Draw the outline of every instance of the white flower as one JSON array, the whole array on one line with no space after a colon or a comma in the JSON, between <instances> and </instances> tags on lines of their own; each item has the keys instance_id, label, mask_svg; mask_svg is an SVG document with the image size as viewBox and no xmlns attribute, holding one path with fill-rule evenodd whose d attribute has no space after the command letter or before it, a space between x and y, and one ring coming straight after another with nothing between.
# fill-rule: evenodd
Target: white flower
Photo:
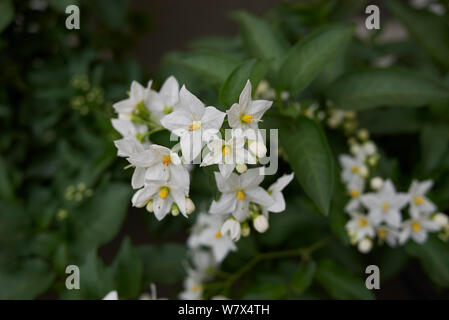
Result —
<instances>
[{"instance_id":1,"label":"white flower","mask_svg":"<svg viewBox=\"0 0 449 320\"><path fill-rule=\"evenodd\" d=\"M362 253L367 253L370 251L371 251L373 244L372 240L368 238L363 238L358 244L358 250Z\"/></svg>"},{"instance_id":2,"label":"white flower","mask_svg":"<svg viewBox=\"0 0 449 320\"><path fill-rule=\"evenodd\" d=\"M110 292L101 300L119 300L118 298L118 294L116 290Z\"/></svg>"},{"instance_id":3,"label":"white flower","mask_svg":"<svg viewBox=\"0 0 449 320\"><path fill-rule=\"evenodd\" d=\"M429 180L421 182L414 180L411 185L409 190L410 200L410 213L412 217L416 218L422 213L429 214L435 212L437 208L425 195L431 188L433 184L433 180Z\"/></svg>"},{"instance_id":4,"label":"white flower","mask_svg":"<svg viewBox=\"0 0 449 320\"><path fill-rule=\"evenodd\" d=\"M120 157L128 157L133 155L144 151L144 145L138 141L135 137L129 137L118 140L115 140L114 143L117 149L118 149L118 154L116 154Z\"/></svg>"},{"instance_id":5,"label":"white flower","mask_svg":"<svg viewBox=\"0 0 449 320\"><path fill-rule=\"evenodd\" d=\"M152 144L147 150L130 156L127 161L136 166L136 171L140 168L145 169L140 171L140 175L136 177L133 176L132 184L134 188L139 188L144 184L145 180L158 180L165 181L171 179L173 183L187 190L189 189L189 174L186 168L181 163L179 156L175 153L171 152L171 150L163 146Z\"/></svg>"},{"instance_id":6,"label":"white flower","mask_svg":"<svg viewBox=\"0 0 449 320\"><path fill-rule=\"evenodd\" d=\"M120 119L131 120L131 114L140 112L139 108L147 108L146 104L150 90L151 86L151 80L148 84L147 88L144 88L139 82L133 81L130 89L129 98L118 102L113 105L113 107L118 114Z\"/></svg>"},{"instance_id":7,"label":"white flower","mask_svg":"<svg viewBox=\"0 0 449 320\"><path fill-rule=\"evenodd\" d=\"M195 204L194 203L190 198L186 197L186 205L185 203L186 208L186 212L188 215L194 212L195 208Z\"/></svg>"},{"instance_id":8,"label":"white flower","mask_svg":"<svg viewBox=\"0 0 449 320\"><path fill-rule=\"evenodd\" d=\"M180 91L179 96L179 101L174 111L161 119L161 124L166 128L176 135L180 137L181 149L184 158L189 162L196 158L199 154L203 145L203 134L209 134L214 131L217 132L221 127L226 114L211 106L205 107L203 103L183 86Z\"/></svg>"},{"instance_id":9,"label":"white flower","mask_svg":"<svg viewBox=\"0 0 449 320\"><path fill-rule=\"evenodd\" d=\"M434 232L440 230L440 226L436 223L427 215L422 215L422 216L405 221L402 226L403 228L400 234L399 239L399 243L403 244L411 237L415 242L419 243L423 243L427 240L428 232Z\"/></svg>"},{"instance_id":10,"label":"white flower","mask_svg":"<svg viewBox=\"0 0 449 320\"><path fill-rule=\"evenodd\" d=\"M179 298L183 300L200 300L202 297L203 290L201 281L200 281L194 277L188 276L184 282L184 291L180 293Z\"/></svg>"},{"instance_id":11,"label":"white flower","mask_svg":"<svg viewBox=\"0 0 449 320\"><path fill-rule=\"evenodd\" d=\"M347 185L349 195L350 195L351 199L345 207L345 211L348 212L352 212L360 209L361 201L360 203L360 198L364 191L365 185L365 181L363 178L359 177L354 177Z\"/></svg>"},{"instance_id":12,"label":"white flower","mask_svg":"<svg viewBox=\"0 0 449 320\"><path fill-rule=\"evenodd\" d=\"M245 164L241 164L237 163L236 166L236 171L241 174L245 173L248 169L247 165Z\"/></svg>"},{"instance_id":13,"label":"white flower","mask_svg":"<svg viewBox=\"0 0 449 320\"><path fill-rule=\"evenodd\" d=\"M252 100L251 95L251 90L252 90L250 81L248 80L245 86L240 95L238 103L234 103L231 107L227 112L229 126L234 129L240 128L245 129L249 128L256 129L258 128L258 123L261 119L263 115L272 105L272 101L264 100Z\"/></svg>"},{"instance_id":14,"label":"white flower","mask_svg":"<svg viewBox=\"0 0 449 320\"><path fill-rule=\"evenodd\" d=\"M173 183L172 181L153 181L146 183L143 188L138 190L134 195L132 199L133 206L140 207L147 204L148 202L152 200L152 205L155 216L158 220L162 220L171 210L173 202L178 206L180 212L186 217L187 217L185 204L186 190Z\"/></svg>"},{"instance_id":15,"label":"white flower","mask_svg":"<svg viewBox=\"0 0 449 320\"><path fill-rule=\"evenodd\" d=\"M228 218L224 223L221 229L221 234L225 235L229 235L230 237L233 241L237 241L240 239L241 233L241 227L239 222L232 218Z\"/></svg>"},{"instance_id":16,"label":"white flower","mask_svg":"<svg viewBox=\"0 0 449 320\"><path fill-rule=\"evenodd\" d=\"M435 223L441 227L445 227L449 224L449 220L447 216L443 213L436 213L432 218Z\"/></svg>"},{"instance_id":17,"label":"white flower","mask_svg":"<svg viewBox=\"0 0 449 320\"><path fill-rule=\"evenodd\" d=\"M361 172L363 172L362 168L366 167L362 158L358 157L354 157L347 155L340 155L339 159L340 163L343 168L342 176L342 180L346 183L350 183L353 179L359 179L361 176Z\"/></svg>"},{"instance_id":18,"label":"white flower","mask_svg":"<svg viewBox=\"0 0 449 320\"><path fill-rule=\"evenodd\" d=\"M214 276L218 264L214 256L210 250L198 249L194 249L196 250L191 251L192 268L188 268L188 274L198 279L203 280L207 280Z\"/></svg>"},{"instance_id":19,"label":"white flower","mask_svg":"<svg viewBox=\"0 0 449 320\"><path fill-rule=\"evenodd\" d=\"M167 300L167 298L157 298L156 284L152 283L150 285L150 294L146 293L142 293L144 294L140 295L139 300Z\"/></svg>"},{"instance_id":20,"label":"white flower","mask_svg":"<svg viewBox=\"0 0 449 320\"><path fill-rule=\"evenodd\" d=\"M383 187L384 181L381 177L375 177L371 179L370 184L370 185L372 189L377 191L379 190Z\"/></svg>"},{"instance_id":21,"label":"white flower","mask_svg":"<svg viewBox=\"0 0 449 320\"><path fill-rule=\"evenodd\" d=\"M253 221L253 225L257 232L258 231L259 233L263 233L267 231L269 227L268 219L263 215L258 215Z\"/></svg>"},{"instance_id":22,"label":"white flower","mask_svg":"<svg viewBox=\"0 0 449 320\"><path fill-rule=\"evenodd\" d=\"M218 188L222 194L219 201L213 201L210 209L210 213L217 214L232 214L238 221L244 221L247 217L250 202L258 204L262 206L270 207L273 203L273 201L269 194L261 187L259 185L265 177L259 173L259 168L253 168L241 175L233 173L225 180L219 173L215 172L215 177Z\"/></svg>"},{"instance_id":23,"label":"white flower","mask_svg":"<svg viewBox=\"0 0 449 320\"><path fill-rule=\"evenodd\" d=\"M203 213L199 215L191 234L187 242L190 248L195 248L202 246L210 247L217 262L221 262L230 251L234 251L237 249L234 242L229 236L221 233L221 228L224 221L223 216L206 214Z\"/></svg>"},{"instance_id":24,"label":"white flower","mask_svg":"<svg viewBox=\"0 0 449 320\"><path fill-rule=\"evenodd\" d=\"M267 150L267 149L263 141L258 139L259 140L249 140L248 143L249 151L255 156L259 158L262 158L266 156Z\"/></svg>"},{"instance_id":25,"label":"white flower","mask_svg":"<svg viewBox=\"0 0 449 320\"><path fill-rule=\"evenodd\" d=\"M112 126L125 138L130 138L128 137L136 138L141 141L140 137L148 131L148 127L146 125L132 122L131 120L119 119L111 119Z\"/></svg>"},{"instance_id":26,"label":"white flower","mask_svg":"<svg viewBox=\"0 0 449 320\"><path fill-rule=\"evenodd\" d=\"M368 216L356 212L352 212L348 214L352 217L347 223L345 227L348 231L352 242L358 242L362 239L367 237L372 239L375 235L374 225Z\"/></svg>"},{"instance_id":27,"label":"white flower","mask_svg":"<svg viewBox=\"0 0 449 320\"><path fill-rule=\"evenodd\" d=\"M283 198L282 190L292 181L294 177L294 173L290 173L292 174L284 175L281 177L274 183L268 188L268 192L273 200L273 204L265 209L270 212L278 213L284 211L286 206L284 196Z\"/></svg>"},{"instance_id":28,"label":"white flower","mask_svg":"<svg viewBox=\"0 0 449 320\"><path fill-rule=\"evenodd\" d=\"M159 120L166 115L174 111L177 104L179 100L179 85L175 77L171 76L164 82L161 88L158 92L151 90L148 95L148 108Z\"/></svg>"},{"instance_id":29,"label":"white flower","mask_svg":"<svg viewBox=\"0 0 449 320\"><path fill-rule=\"evenodd\" d=\"M399 227L401 224L401 215L400 210L409 202L409 195L404 193L397 193L391 181L387 180L381 190L376 193L370 193L363 195L360 199L362 203L369 211L369 215L371 219L375 224L379 224L380 222L385 221L389 225L393 227Z\"/></svg>"},{"instance_id":30,"label":"white flower","mask_svg":"<svg viewBox=\"0 0 449 320\"><path fill-rule=\"evenodd\" d=\"M381 225L381 226L376 227L376 232L378 239L379 237L380 242L385 242L391 247L395 247L397 244L399 238L399 234L398 230L395 229L385 225Z\"/></svg>"},{"instance_id":31,"label":"white flower","mask_svg":"<svg viewBox=\"0 0 449 320\"><path fill-rule=\"evenodd\" d=\"M362 145L363 151L365 154L365 155L369 156L373 155L377 152L377 148L375 144L371 141L367 141Z\"/></svg>"},{"instance_id":32,"label":"white flower","mask_svg":"<svg viewBox=\"0 0 449 320\"><path fill-rule=\"evenodd\" d=\"M242 164L244 163L255 164L256 162L255 158L246 150L244 148L245 141L243 136L240 135L234 136L227 141L219 139L214 139L208 143L208 148L210 151L204 158L200 166L208 166L214 164L218 164L220 172L224 178L228 178L229 176L236 166L236 164Z\"/></svg>"}]
</instances>

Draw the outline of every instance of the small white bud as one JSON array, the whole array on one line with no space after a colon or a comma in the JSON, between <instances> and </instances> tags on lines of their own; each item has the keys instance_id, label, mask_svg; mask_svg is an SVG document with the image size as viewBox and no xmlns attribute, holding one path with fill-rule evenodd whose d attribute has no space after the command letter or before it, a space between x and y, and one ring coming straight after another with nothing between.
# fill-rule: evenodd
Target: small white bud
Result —
<instances>
[{"instance_id":1,"label":"small white bud","mask_svg":"<svg viewBox=\"0 0 449 320\"><path fill-rule=\"evenodd\" d=\"M384 182L382 178L380 177L375 177L371 179L370 184L370 185L372 189L377 191L381 189L383 186Z\"/></svg>"},{"instance_id":2,"label":"small white bud","mask_svg":"<svg viewBox=\"0 0 449 320\"><path fill-rule=\"evenodd\" d=\"M284 101L288 100L290 95L289 96L289 92L285 91L282 91L281 94L281 99Z\"/></svg>"},{"instance_id":3,"label":"small white bud","mask_svg":"<svg viewBox=\"0 0 449 320\"><path fill-rule=\"evenodd\" d=\"M177 205L173 203L171 207L171 214L174 216L178 216L180 211L179 210L178 206Z\"/></svg>"},{"instance_id":4,"label":"small white bud","mask_svg":"<svg viewBox=\"0 0 449 320\"><path fill-rule=\"evenodd\" d=\"M247 165L243 163L244 164L236 164L236 169L238 173L242 174L246 172L248 168L247 169Z\"/></svg>"},{"instance_id":5,"label":"small white bud","mask_svg":"<svg viewBox=\"0 0 449 320\"><path fill-rule=\"evenodd\" d=\"M251 230L249 225L246 222L241 225L241 234L244 238L245 237L249 236Z\"/></svg>"},{"instance_id":6,"label":"small white bud","mask_svg":"<svg viewBox=\"0 0 449 320\"><path fill-rule=\"evenodd\" d=\"M268 230L269 224L267 218L263 215L258 215L253 221L254 228L258 231L258 232L263 233Z\"/></svg>"},{"instance_id":7,"label":"small white bud","mask_svg":"<svg viewBox=\"0 0 449 320\"><path fill-rule=\"evenodd\" d=\"M447 216L443 213L438 213L433 216L433 221L438 225L441 227L444 227L448 225L449 224L449 220Z\"/></svg>"},{"instance_id":8,"label":"small white bud","mask_svg":"<svg viewBox=\"0 0 449 320\"><path fill-rule=\"evenodd\" d=\"M364 129L360 129L357 134L359 139L363 141L365 141L369 139L369 134L368 130Z\"/></svg>"},{"instance_id":9,"label":"small white bud","mask_svg":"<svg viewBox=\"0 0 449 320\"><path fill-rule=\"evenodd\" d=\"M369 157L368 158L368 163L369 165L374 167L375 166L376 166L379 160L379 156L380 155L377 154L373 155Z\"/></svg>"},{"instance_id":10,"label":"small white bud","mask_svg":"<svg viewBox=\"0 0 449 320\"><path fill-rule=\"evenodd\" d=\"M193 213L194 209L195 211L195 206L193 201L190 198L186 197L186 201L185 203L186 209L186 213L189 214Z\"/></svg>"},{"instance_id":11,"label":"small white bud","mask_svg":"<svg viewBox=\"0 0 449 320\"><path fill-rule=\"evenodd\" d=\"M377 148L375 144L371 141L368 141L364 143L363 148L364 152L368 155L370 156L375 154L377 152Z\"/></svg>"},{"instance_id":12,"label":"small white bud","mask_svg":"<svg viewBox=\"0 0 449 320\"><path fill-rule=\"evenodd\" d=\"M362 166L359 170L359 172L360 176L364 178L368 177L369 173L369 171L367 167L366 166Z\"/></svg>"},{"instance_id":13,"label":"small white bud","mask_svg":"<svg viewBox=\"0 0 449 320\"><path fill-rule=\"evenodd\" d=\"M238 241L240 239L241 231L241 227L239 222L234 219L230 218L225 221L222 227L220 232L224 235L229 234L230 238L234 241Z\"/></svg>"},{"instance_id":14,"label":"small white bud","mask_svg":"<svg viewBox=\"0 0 449 320\"><path fill-rule=\"evenodd\" d=\"M367 253L371 250L373 245L372 240L368 238L363 238L358 244L358 250L362 253Z\"/></svg>"},{"instance_id":15,"label":"small white bud","mask_svg":"<svg viewBox=\"0 0 449 320\"><path fill-rule=\"evenodd\" d=\"M146 205L146 210L151 213L152 212L154 211L153 206L153 200L150 200Z\"/></svg>"},{"instance_id":16,"label":"small white bud","mask_svg":"<svg viewBox=\"0 0 449 320\"><path fill-rule=\"evenodd\" d=\"M360 145L356 144L352 144L354 145L351 145L350 150L353 155L357 155L361 152L361 148Z\"/></svg>"},{"instance_id":17,"label":"small white bud","mask_svg":"<svg viewBox=\"0 0 449 320\"><path fill-rule=\"evenodd\" d=\"M253 155L259 157L257 158L261 158L265 157L266 153L267 153L267 149L265 145L262 141L251 140L248 142L249 150Z\"/></svg>"}]
</instances>

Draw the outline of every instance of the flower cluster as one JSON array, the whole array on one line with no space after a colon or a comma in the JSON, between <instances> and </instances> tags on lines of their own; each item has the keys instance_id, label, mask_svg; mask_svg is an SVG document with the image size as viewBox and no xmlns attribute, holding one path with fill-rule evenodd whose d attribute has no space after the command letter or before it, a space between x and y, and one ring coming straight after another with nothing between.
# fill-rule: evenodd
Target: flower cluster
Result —
<instances>
[{"instance_id":1,"label":"flower cluster","mask_svg":"<svg viewBox=\"0 0 449 320\"><path fill-rule=\"evenodd\" d=\"M349 214L350 218L346 227L352 243L358 245L359 251L365 253L370 251L373 244L372 240L377 238L380 244L386 243L392 247L403 244L411 238L418 243L422 243L426 241L429 232L434 232L442 230L449 231L448 217L442 213L437 213L437 208L426 195L433 185L431 180L421 182L414 180L407 192L397 192L391 180L378 177L372 177L371 171L376 165L379 159L376 146L373 141L369 140L369 132L363 129L357 132L357 138L349 138L351 154L342 154L339 159L342 169L341 177L346 187L350 200L345 207L345 211Z\"/></svg>"}]
</instances>

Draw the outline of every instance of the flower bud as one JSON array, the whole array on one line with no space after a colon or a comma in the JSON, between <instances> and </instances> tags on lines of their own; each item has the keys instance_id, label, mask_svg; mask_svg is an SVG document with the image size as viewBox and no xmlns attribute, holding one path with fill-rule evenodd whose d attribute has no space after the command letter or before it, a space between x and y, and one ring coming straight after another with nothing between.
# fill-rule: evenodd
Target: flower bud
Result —
<instances>
[{"instance_id":1,"label":"flower bud","mask_svg":"<svg viewBox=\"0 0 449 320\"><path fill-rule=\"evenodd\" d=\"M178 206L174 203L173 203L171 207L171 214L174 216L178 216L180 211L179 210Z\"/></svg>"},{"instance_id":2,"label":"flower bud","mask_svg":"<svg viewBox=\"0 0 449 320\"><path fill-rule=\"evenodd\" d=\"M368 141L364 143L363 148L364 152L368 155L370 156L374 155L377 151L377 148L375 144L371 141Z\"/></svg>"},{"instance_id":3,"label":"flower bud","mask_svg":"<svg viewBox=\"0 0 449 320\"><path fill-rule=\"evenodd\" d=\"M244 238L245 237L249 236L251 230L249 224L246 222L245 222L241 224L241 234Z\"/></svg>"},{"instance_id":4,"label":"flower bud","mask_svg":"<svg viewBox=\"0 0 449 320\"><path fill-rule=\"evenodd\" d=\"M238 173L242 174L246 172L247 170L247 165L243 163L244 164L236 164L236 169Z\"/></svg>"},{"instance_id":5,"label":"flower bud","mask_svg":"<svg viewBox=\"0 0 449 320\"><path fill-rule=\"evenodd\" d=\"M153 206L153 200L150 200L146 205L146 210L151 213L152 212L154 211Z\"/></svg>"},{"instance_id":6,"label":"flower bud","mask_svg":"<svg viewBox=\"0 0 449 320\"><path fill-rule=\"evenodd\" d=\"M186 206L186 213L189 214L193 213L194 209L195 211L195 206L193 201L190 198L186 197L185 208Z\"/></svg>"},{"instance_id":7,"label":"flower bud","mask_svg":"<svg viewBox=\"0 0 449 320\"><path fill-rule=\"evenodd\" d=\"M363 238L358 244L358 250L362 253L367 253L371 250L373 245L372 240L368 238Z\"/></svg>"},{"instance_id":8,"label":"flower bud","mask_svg":"<svg viewBox=\"0 0 449 320\"><path fill-rule=\"evenodd\" d=\"M225 221L221 229L221 234L226 235L224 234L229 234L230 238L234 241L236 241L240 239L241 231L241 227L239 222L234 219L230 218Z\"/></svg>"},{"instance_id":9,"label":"flower bud","mask_svg":"<svg viewBox=\"0 0 449 320\"><path fill-rule=\"evenodd\" d=\"M350 150L353 155L357 155L361 152L361 148L360 145L356 144L352 144L354 145L351 145Z\"/></svg>"},{"instance_id":10,"label":"flower bud","mask_svg":"<svg viewBox=\"0 0 449 320\"><path fill-rule=\"evenodd\" d=\"M449 224L449 220L447 216L443 213L438 213L434 215L433 218L432 218L435 223L441 227L444 227Z\"/></svg>"},{"instance_id":11,"label":"flower bud","mask_svg":"<svg viewBox=\"0 0 449 320\"><path fill-rule=\"evenodd\" d=\"M381 189L383 186L384 182L382 178L380 177L375 177L371 179L370 184L370 185L372 189L377 191Z\"/></svg>"},{"instance_id":12,"label":"flower bud","mask_svg":"<svg viewBox=\"0 0 449 320\"><path fill-rule=\"evenodd\" d=\"M262 141L251 140L248 142L249 150L253 155L259 157L257 158L261 158L265 157L266 153L267 153L267 149L265 145Z\"/></svg>"},{"instance_id":13,"label":"flower bud","mask_svg":"<svg viewBox=\"0 0 449 320\"><path fill-rule=\"evenodd\" d=\"M375 154L369 157L368 158L368 163L369 165L374 167L375 166L376 166L379 160L379 155L377 154Z\"/></svg>"},{"instance_id":14,"label":"flower bud","mask_svg":"<svg viewBox=\"0 0 449 320\"><path fill-rule=\"evenodd\" d=\"M369 170L368 169L366 166L362 166L359 170L359 173L361 177L366 178L367 178L369 174Z\"/></svg>"},{"instance_id":15,"label":"flower bud","mask_svg":"<svg viewBox=\"0 0 449 320\"><path fill-rule=\"evenodd\" d=\"M269 225L267 218L263 215L258 215L253 221L253 225L256 230L260 233L264 233L268 229Z\"/></svg>"},{"instance_id":16,"label":"flower bud","mask_svg":"<svg viewBox=\"0 0 449 320\"><path fill-rule=\"evenodd\" d=\"M357 134L357 135L360 140L365 141L369 139L369 134L368 130L364 129L360 129Z\"/></svg>"}]
</instances>

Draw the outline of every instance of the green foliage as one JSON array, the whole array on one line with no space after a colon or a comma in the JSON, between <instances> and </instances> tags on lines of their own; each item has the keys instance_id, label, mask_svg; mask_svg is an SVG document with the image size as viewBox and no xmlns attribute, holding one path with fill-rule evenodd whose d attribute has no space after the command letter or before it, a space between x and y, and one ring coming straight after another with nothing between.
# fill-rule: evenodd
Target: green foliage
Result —
<instances>
[{"instance_id":1,"label":"green foliage","mask_svg":"<svg viewBox=\"0 0 449 320\"><path fill-rule=\"evenodd\" d=\"M316 269L316 263L313 261L304 261L300 263L298 268L292 276L290 284L296 294L300 294L304 292L311 285Z\"/></svg>"}]
</instances>

